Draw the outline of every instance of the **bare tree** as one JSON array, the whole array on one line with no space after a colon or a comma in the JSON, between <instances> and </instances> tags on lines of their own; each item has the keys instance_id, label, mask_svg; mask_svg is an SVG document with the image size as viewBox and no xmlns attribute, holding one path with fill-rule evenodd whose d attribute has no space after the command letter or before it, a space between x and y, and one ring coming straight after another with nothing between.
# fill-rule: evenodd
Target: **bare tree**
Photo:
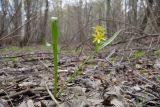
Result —
<instances>
[{"instance_id":1,"label":"bare tree","mask_svg":"<svg viewBox=\"0 0 160 107\"><path fill-rule=\"evenodd\" d=\"M125 31L131 33L122 36L118 40L123 40L130 37L135 37L132 33L136 33L141 35L135 35L138 36L151 33L156 34L154 33L159 33L160 25L160 17L159 19L160 12L157 10L160 10L160 0L73 0L69 0L64 2L63 0L15 0L11 4L10 0L0 0L1 9L0 12L0 45L17 45L19 41L21 46L29 45L31 43L43 43L46 38L50 38L50 25L48 20L51 16L55 16L59 18L59 24L60 32L59 30L60 40L59 38L61 44L70 44L71 42L76 44L83 42L87 40L86 38L91 38L87 35L91 35L92 31L92 27L98 25L106 26L107 36L110 36L115 32L120 29L126 29Z\"/></svg>"}]
</instances>

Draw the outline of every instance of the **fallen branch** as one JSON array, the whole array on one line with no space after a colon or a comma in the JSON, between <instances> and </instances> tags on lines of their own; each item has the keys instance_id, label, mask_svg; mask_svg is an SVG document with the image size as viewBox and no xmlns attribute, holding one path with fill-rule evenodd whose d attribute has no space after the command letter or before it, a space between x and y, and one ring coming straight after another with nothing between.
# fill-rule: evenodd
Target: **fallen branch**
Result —
<instances>
[{"instance_id":1,"label":"fallen branch","mask_svg":"<svg viewBox=\"0 0 160 107\"><path fill-rule=\"evenodd\" d=\"M147 37L158 37L160 35L158 34L148 34L146 35L132 39L132 41L136 41ZM131 40L128 40L130 39L122 41L121 41L111 44L111 46L117 45L120 44L125 43Z\"/></svg>"},{"instance_id":2,"label":"fallen branch","mask_svg":"<svg viewBox=\"0 0 160 107\"><path fill-rule=\"evenodd\" d=\"M7 95L0 98L5 99L9 97L10 98L16 97L20 95L24 94L30 91L30 88L27 88L27 89L13 94L11 95Z\"/></svg>"}]
</instances>

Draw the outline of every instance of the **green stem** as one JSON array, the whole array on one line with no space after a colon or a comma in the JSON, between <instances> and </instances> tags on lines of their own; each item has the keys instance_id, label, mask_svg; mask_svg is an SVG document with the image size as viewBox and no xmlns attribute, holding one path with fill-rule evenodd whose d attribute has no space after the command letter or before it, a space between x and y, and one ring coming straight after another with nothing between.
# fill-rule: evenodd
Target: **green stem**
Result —
<instances>
[{"instance_id":1,"label":"green stem","mask_svg":"<svg viewBox=\"0 0 160 107\"><path fill-rule=\"evenodd\" d=\"M95 55L96 51L95 51L89 55L83 62L83 64L82 62L80 66L78 66L78 67L70 77L66 80L64 85L60 90L58 94L58 97L66 87L66 85L70 82L79 74L86 63Z\"/></svg>"},{"instance_id":2,"label":"green stem","mask_svg":"<svg viewBox=\"0 0 160 107\"><path fill-rule=\"evenodd\" d=\"M57 90L58 78L58 50L57 46L58 32L58 23L57 22L58 18L57 17L53 17L51 18L51 22L52 36L52 41L53 53L54 59L53 57L54 61L54 73L53 71L54 75L54 95L56 98L57 94Z\"/></svg>"}]
</instances>

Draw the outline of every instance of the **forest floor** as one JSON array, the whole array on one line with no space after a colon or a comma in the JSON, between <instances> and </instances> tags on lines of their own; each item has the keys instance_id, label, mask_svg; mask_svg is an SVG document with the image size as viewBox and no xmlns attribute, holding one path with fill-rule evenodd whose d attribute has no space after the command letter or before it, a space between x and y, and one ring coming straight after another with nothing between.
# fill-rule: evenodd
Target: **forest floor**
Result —
<instances>
[{"instance_id":1,"label":"forest floor","mask_svg":"<svg viewBox=\"0 0 160 107\"><path fill-rule=\"evenodd\" d=\"M57 99L60 107L160 107L160 52L157 54L153 51L141 56L141 53L131 54L129 50L125 53L129 53L128 57L119 50L113 50L110 52L102 52L101 54L97 54L94 58L87 62L79 75L74 79L70 82ZM11 47L3 49L0 49L0 107L39 107L56 107L55 103L51 98L47 91L45 87L46 83L52 93L53 93L53 56L51 48L40 47L26 47L22 49L15 47ZM63 49L59 51L59 66L58 70L59 74L59 88L62 88L66 79L71 76L80 63L84 61L91 51L87 50L80 50L75 51L75 49Z\"/></svg>"}]
</instances>

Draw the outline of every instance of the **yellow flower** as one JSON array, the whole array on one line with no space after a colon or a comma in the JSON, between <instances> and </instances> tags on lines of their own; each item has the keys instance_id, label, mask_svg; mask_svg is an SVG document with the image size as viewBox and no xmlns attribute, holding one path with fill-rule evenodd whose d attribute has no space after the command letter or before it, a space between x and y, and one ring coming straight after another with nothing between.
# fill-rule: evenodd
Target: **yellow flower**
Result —
<instances>
[{"instance_id":1,"label":"yellow flower","mask_svg":"<svg viewBox=\"0 0 160 107\"><path fill-rule=\"evenodd\" d=\"M91 35L94 37L95 37L93 41L94 43L97 42L98 44L102 41L106 40L106 38L104 38L105 32L98 32L94 34Z\"/></svg>"},{"instance_id":2,"label":"yellow flower","mask_svg":"<svg viewBox=\"0 0 160 107\"><path fill-rule=\"evenodd\" d=\"M107 39L103 36L105 36L105 31L104 33L105 28L101 26L96 26L95 31L95 33L91 35L94 37L95 37L93 41L93 43L97 42L98 44L103 41Z\"/></svg>"},{"instance_id":3,"label":"yellow flower","mask_svg":"<svg viewBox=\"0 0 160 107\"><path fill-rule=\"evenodd\" d=\"M101 31L102 32L106 29L102 26L96 26L95 31L97 32Z\"/></svg>"}]
</instances>

